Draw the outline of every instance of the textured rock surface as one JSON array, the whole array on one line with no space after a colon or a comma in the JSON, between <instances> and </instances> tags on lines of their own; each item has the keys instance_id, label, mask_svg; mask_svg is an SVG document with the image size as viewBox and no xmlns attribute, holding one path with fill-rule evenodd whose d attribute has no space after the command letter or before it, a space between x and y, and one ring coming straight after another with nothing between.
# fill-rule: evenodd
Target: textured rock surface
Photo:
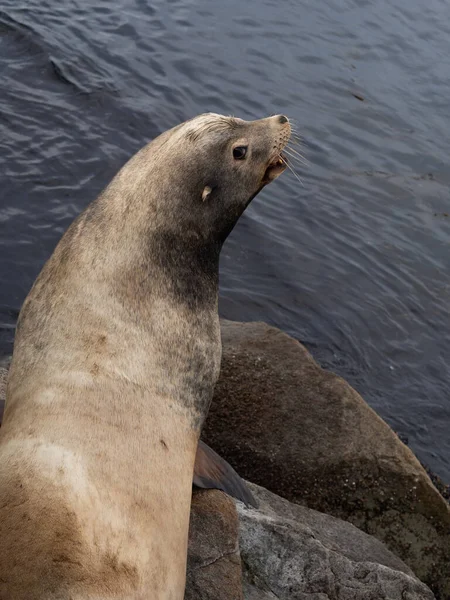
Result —
<instances>
[{"instance_id":1,"label":"textured rock surface","mask_svg":"<svg viewBox=\"0 0 450 600\"><path fill-rule=\"evenodd\" d=\"M348 523L289 502L257 486L250 486L260 504L259 510L247 509L239 504L240 534L241 555L244 568L244 580L245 600L432 600L434 596L430 590L414 576L408 567L388 550L382 543Z\"/></svg>"},{"instance_id":2,"label":"textured rock surface","mask_svg":"<svg viewBox=\"0 0 450 600\"><path fill-rule=\"evenodd\" d=\"M414 576L409 568L380 542L348 523L289 502L255 485L249 484L260 505L259 510L247 509L238 502L239 527L234 503L217 490L194 492L192 505L186 594L184 600L416 600L433 600L433 593ZM238 528L244 577L241 583L241 564L238 548Z\"/></svg>"},{"instance_id":3,"label":"textured rock surface","mask_svg":"<svg viewBox=\"0 0 450 600\"><path fill-rule=\"evenodd\" d=\"M234 466L241 475L293 501L349 521L381 540L444 600L450 599L450 507L434 487L426 473L412 453L382 420L344 380L320 368L303 346L282 332L263 323L242 323L222 322L223 353L222 370L203 436L206 441Z\"/></svg>"},{"instance_id":4,"label":"textured rock surface","mask_svg":"<svg viewBox=\"0 0 450 600\"><path fill-rule=\"evenodd\" d=\"M238 530L238 519L234 502L218 490L202 490L193 492L190 527L187 580L185 600L242 600L241 563L239 553Z\"/></svg>"}]
</instances>

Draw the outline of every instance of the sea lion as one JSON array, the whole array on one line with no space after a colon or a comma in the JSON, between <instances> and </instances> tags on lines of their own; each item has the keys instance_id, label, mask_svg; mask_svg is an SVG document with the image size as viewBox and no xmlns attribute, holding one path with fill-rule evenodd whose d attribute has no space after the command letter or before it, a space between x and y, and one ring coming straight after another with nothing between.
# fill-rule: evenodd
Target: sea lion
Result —
<instances>
[{"instance_id":1,"label":"sea lion","mask_svg":"<svg viewBox=\"0 0 450 600\"><path fill-rule=\"evenodd\" d=\"M5 600L183 600L184 593L189 516L194 462L201 427L207 413L220 366L221 350L218 310L218 266L221 247L247 205L260 190L284 171L286 163L281 153L290 138L290 123L283 114L252 122L206 113L164 133L132 157L95 201L70 226L37 279L20 312L7 386L6 406L0 434L0 599Z\"/></svg>"}]
</instances>

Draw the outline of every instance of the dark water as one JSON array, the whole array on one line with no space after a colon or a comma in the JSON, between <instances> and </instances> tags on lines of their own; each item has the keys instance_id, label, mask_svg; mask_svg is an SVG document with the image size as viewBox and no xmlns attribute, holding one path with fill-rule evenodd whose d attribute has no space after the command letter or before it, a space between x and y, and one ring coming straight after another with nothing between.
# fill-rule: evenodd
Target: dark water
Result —
<instances>
[{"instance_id":1,"label":"dark water","mask_svg":"<svg viewBox=\"0 0 450 600\"><path fill-rule=\"evenodd\" d=\"M221 276L221 313L229 318L270 321L305 342L319 361L347 378L395 429L405 435L421 459L450 481L449 307L450 291L450 195L450 6L443 0L316 1L120 0L2 0L0 14L0 353L10 352L18 310L37 273L70 221L91 201L130 155L156 134L200 112L213 111L252 119L282 111L294 119L305 139L309 168L298 168L304 186L287 173L253 202L224 249Z\"/></svg>"}]
</instances>

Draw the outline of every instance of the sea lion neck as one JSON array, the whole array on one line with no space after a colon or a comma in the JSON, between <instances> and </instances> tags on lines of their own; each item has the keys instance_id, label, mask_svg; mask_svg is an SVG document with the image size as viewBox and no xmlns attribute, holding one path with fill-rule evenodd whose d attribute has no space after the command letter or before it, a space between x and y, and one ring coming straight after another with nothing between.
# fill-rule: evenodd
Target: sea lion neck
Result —
<instances>
[{"instance_id":1,"label":"sea lion neck","mask_svg":"<svg viewBox=\"0 0 450 600\"><path fill-rule=\"evenodd\" d=\"M150 233L145 241L147 253L145 268L149 272L153 271L164 290L165 294L169 293L174 301L193 310L216 306L218 293L220 243L215 240L203 240L193 235L189 236L182 236L177 232L166 230L157 230Z\"/></svg>"},{"instance_id":2,"label":"sea lion neck","mask_svg":"<svg viewBox=\"0 0 450 600\"><path fill-rule=\"evenodd\" d=\"M169 298L174 304L192 310L217 309L219 260L222 243L216 236L202 235L198 230L191 228L182 229L163 219L135 219L134 210L124 211L119 216L114 204L114 199L110 197L93 203L74 224L60 243L62 253L69 252L73 258L72 269L81 270L89 277L111 282L112 293L117 294L123 304L128 304L132 310L143 313L155 297ZM86 238L82 251L72 252L72 247L78 247L78 239L82 236Z\"/></svg>"}]
</instances>

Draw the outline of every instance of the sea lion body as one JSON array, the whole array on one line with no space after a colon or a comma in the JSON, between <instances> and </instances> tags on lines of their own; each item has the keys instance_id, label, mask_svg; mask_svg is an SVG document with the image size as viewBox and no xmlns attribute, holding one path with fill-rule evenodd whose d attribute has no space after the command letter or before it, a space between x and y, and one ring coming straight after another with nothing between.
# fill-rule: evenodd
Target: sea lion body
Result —
<instances>
[{"instance_id":1,"label":"sea lion body","mask_svg":"<svg viewBox=\"0 0 450 600\"><path fill-rule=\"evenodd\" d=\"M125 165L102 194L71 225L37 279L20 313L8 383L5 413L0 435L0 599L5 600L183 600L184 593L188 526L194 461L201 427L208 410L220 366L221 350L218 311L218 263L221 246L252 197L283 170L278 157L290 134L289 122L278 116L250 123L217 115L202 115L165 133L141 150ZM248 147L242 159L234 148Z\"/></svg>"}]
</instances>

